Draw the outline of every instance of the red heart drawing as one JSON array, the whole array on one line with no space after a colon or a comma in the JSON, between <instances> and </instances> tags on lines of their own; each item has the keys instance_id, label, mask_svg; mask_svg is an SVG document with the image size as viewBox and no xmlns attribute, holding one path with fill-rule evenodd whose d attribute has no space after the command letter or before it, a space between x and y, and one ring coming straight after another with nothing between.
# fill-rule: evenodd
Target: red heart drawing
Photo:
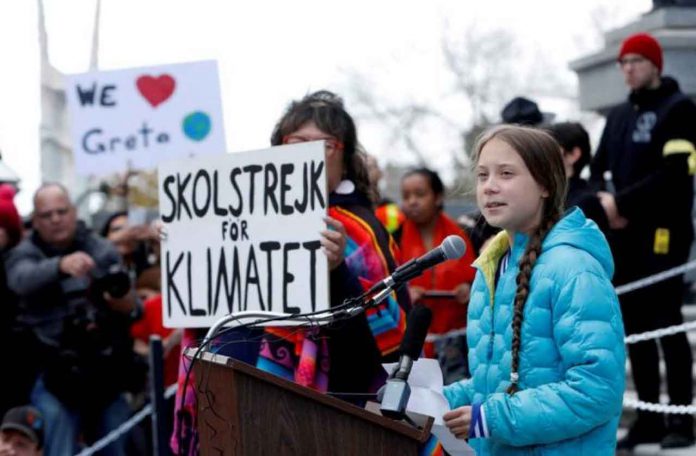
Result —
<instances>
[{"instance_id":1,"label":"red heart drawing","mask_svg":"<svg viewBox=\"0 0 696 456\"><path fill-rule=\"evenodd\" d=\"M156 78L152 76L144 75L137 78L136 85L142 96L154 107L166 101L174 92L176 83L173 77L167 74L163 74Z\"/></svg>"}]
</instances>

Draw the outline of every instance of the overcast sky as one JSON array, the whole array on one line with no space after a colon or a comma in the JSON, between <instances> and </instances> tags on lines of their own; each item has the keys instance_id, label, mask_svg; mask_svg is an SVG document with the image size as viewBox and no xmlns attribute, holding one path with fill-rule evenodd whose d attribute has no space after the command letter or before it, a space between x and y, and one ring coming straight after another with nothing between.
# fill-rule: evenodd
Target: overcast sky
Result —
<instances>
[{"instance_id":1,"label":"overcast sky","mask_svg":"<svg viewBox=\"0 0 696 456\"><path fill-rule=\"evenodd\" d=\"M273 125L288 102L312 90L327 88L343 93L351 110L348 73L363 74L391 99L427 100L443 82L440 45L445 28L452 33L472 23L482 29L492 28L508 30L528 57L529 65L542 58L574 92L575 80L566 63L601 46L594 23L600 22L603 27L622 25L651 9L650 0L590 0L574 1L542 0L431 1L359 0L347 1L311 0L238 2L206 0L103 0L99 60L101 69L113 69L210 59L218 60L227 140L229 151L266 148ZM0 88L0 146L4 161L23 178L18 204L23 215L30 211L30 196L40 181L38 128L40 119L38 21L36 0L9 0L0 5L0 57L4 63ZM54 65L64 73L81 73L88 69L95 0L45 0L50 56ZM364 121L362 143L383 162L401 160L404 151L388 150L383 130Z\"/></svg>"}]
</instances>

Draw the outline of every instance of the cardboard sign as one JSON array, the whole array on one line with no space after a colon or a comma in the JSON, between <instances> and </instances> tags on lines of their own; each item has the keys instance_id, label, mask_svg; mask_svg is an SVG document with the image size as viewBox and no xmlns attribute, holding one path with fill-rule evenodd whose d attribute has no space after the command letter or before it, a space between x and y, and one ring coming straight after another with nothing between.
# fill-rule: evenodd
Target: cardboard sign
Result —
<instances>
[{"instance_id":1,"label":"cardboard sign","mask_svg":"<svg viewBox=\"0 0 696 456\"><path fill-rule=\"evenodd\" d=\"M261 310L294 314L329 309L328 264L320 244L320 231L327 229L323 218L326 214L328 203L323 141L275 147L270 149L162 163L159 168L159 189L160 215L168 235L161 252L163 309L164 324L168 327L208 327L225 315L247 310Z\"/></svg>"},{"instance_id":2,"label":"cardboard sign","mask_svg":"<svg viewBox=\"0 0 696 456\"><path fill-rule=\"evenodd\" d=\"M76 172L82 175L103 175L128 169L153 170L161 161L179 157L206 154L222 154L226 151L217 67L215 61L200 62L113 71L94 72L68 76L66 83L66 94L70 117Z\"/></svg>"}]
</instances>

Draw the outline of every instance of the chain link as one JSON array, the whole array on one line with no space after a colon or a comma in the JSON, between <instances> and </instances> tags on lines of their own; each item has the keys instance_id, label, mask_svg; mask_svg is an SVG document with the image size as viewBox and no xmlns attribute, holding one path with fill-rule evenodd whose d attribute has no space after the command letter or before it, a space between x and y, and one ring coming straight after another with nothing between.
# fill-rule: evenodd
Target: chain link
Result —
<instances>
[{"instance_id":1,"label":"chain link","mask_svg":"<svg viewBox=\"0 0 696 456\"><path fill-rule=\"evenodd\" d=\"M641 288L643 288L668 279L674 276L680 275L688 271L696 268L696 260L689 261L683 265L675 267L630 283L617 287L616 290L617 296Z\"/></svg>"},{"instance_id":2,"label":"chain link","mask_svg":"<svg viewBox=\"0 0 696 456\"><path fill-rule=\"evenodd\" d=\"M630 283L615 288L617 295L625 294L640 288L643 288L679 275L696 268L696 259L684 264ZM625 343L630 344L675 334L683 331L685 332L696 328L696 321L687 323L629 336L625 338ZM466 334L466 329L456 329L443 334L432 334L427 336L426 341L433 343L440 340L461 336Z\"/></svg>"},{"instance_id":3,"label":"chain link","mask_svg":"<svg viewBox=\"0 0 696 456\"><path fill-rule=\"evenodd\" d=\"M638 334L634 334L626 337L624 341L627 344L631 344L672 335L682 332L686 332L696 328L696 321L693 321L685 323Z\"/></svg>"},{"instance_id":4,"label":"chain link","mask_svg":"<svg viewBox=\"0 0 696 456\"><path fill-rule=\"evenodd\" d=\"M617 295L623 294L658 283L696 268L696 259L685 264L615 288ZM624 401L624 406L638 410L669 414L692 415L696 414L696 405L678 405L650 403L627 397ZM631 344L673 335L682 332L686 332L696 329L696 320L685 323L629 336L624 339L625 344ZM466 329L456 329L443 334L433 335L427 335L426 342L434 342L445 339L466 335Z\"/></svg>"},{"instance_id":5,"label":"chain link","mask_svg":"<svg viewBox=\"0 0 696 456\"><path fill-rule=\"evenodd\" d=\"M458 329L452 330L446 333L440 334L431 334L427 335L425 341L433 343L440 340L448 339L466 335L466 328L461 328L463 329Z\"/></svg>"},{"instance_id":6,"label":"chain link","mask_svg":"<svg viewBox=\"0 0 696 456\"><path fill-rule=\"evenodd\" d=\"M696 405L681 405L659 404L645 402L631 398L624 398L624 406L639 410L659 413L676 414L696 414Z\"/></svg>"},{"instance_id":7,"label":"chain link","mask_svg":"<svg viewBox=\"0 0 696 456\"><path fill-rule=\"evenodd\" d=\"M80 452L77 456L90 456L119 438L152 413L152 405L148 404L130 419L89 448ZM696 269L696 259L685 264L616 288L617 296L641 288L646 287L684 273L692 269ZM625 399L624 405L636 409L654 412L678 414L696 414L696 406L671 405L647 403L633 399ZM627 336L624 340L626 344L631 344L696 329L696 321L686 323L643 333ZM425 338L427 343L466 335L466 329L457 329L438 335L429 335ZM167 388L164 397L168 398L176 393L176 384Z\"/></svg>"},{"instance_id":8,"label":"chain link","mask_svg":"<svg viewBox=\"0 0 696 456\"><path fill-rule=\"evenodd\" d=\"M81 451L77 456L91 456L118 439L129 431L144 419L152 414L153 408L151 404L147 404L139 411L128 420L89 447ZM172 384L164 391L164 398L167 399L173 396L176 392L178 384Z\"/></svg>"}]
</instances>

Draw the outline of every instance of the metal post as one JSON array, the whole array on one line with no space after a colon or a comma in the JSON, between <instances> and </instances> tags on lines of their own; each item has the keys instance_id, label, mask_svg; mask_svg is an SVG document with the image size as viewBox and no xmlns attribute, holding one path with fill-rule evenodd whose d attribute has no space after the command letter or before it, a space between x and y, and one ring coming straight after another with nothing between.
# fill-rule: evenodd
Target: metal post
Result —
<instances>
[{"instance_id":1,"label":"metal post","mask_svg":"<svg viewBox=\"0 0 696 456\"><path fill-rule=\"evenodd\" d=\"M165 424L164 415L166 412L164 405L164 389L163 366L163 349L161 337L157 335L151 335L149 342L150 349L149 353L150 375L150 391L151 403L153 407L152 414L152 428L153 450L153 456L165 456L167 453L167 441L165 433Z\"/></svg>"}]
</instances>

